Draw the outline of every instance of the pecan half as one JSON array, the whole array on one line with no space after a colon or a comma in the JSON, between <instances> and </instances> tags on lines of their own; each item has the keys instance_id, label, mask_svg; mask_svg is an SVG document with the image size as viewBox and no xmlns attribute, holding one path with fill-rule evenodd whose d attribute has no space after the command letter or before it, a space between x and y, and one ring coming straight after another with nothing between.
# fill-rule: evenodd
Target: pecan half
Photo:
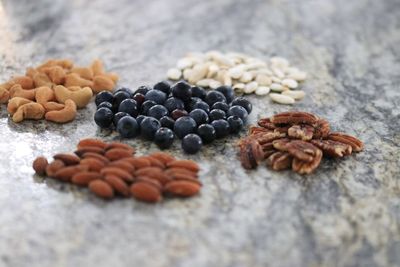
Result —
<instances>
[{"instance_id":1,"label":"pecan half","mask_svg":"<svg viewBox=\"0 0 400 267\"><path fill-rule=\"evenodd\" d=\"M313 139L314 129L312 126L306 125L294 125L288 129L288 136L292 138L299 139L306 141Z\"/></svg>"},{"instance_id":2,"label":"pecan half","mask_svg":"<svg viewBox=\"0 0 400 267\"><path fill-rule=\"evenodd\" d=\"M319 148L323 151L323 154L332 157L341 157L352 154L352 148L350 145L335 141L331 140L311 140L311 143Z\"/></svg>"},{"instance_id":3,"label":"pecan half","mask_svg":"<svg viewBox=\"0 0 400 267\"><path fill-rule=\"evenodd\" d=\"M264 153L262 147L256 140L248 139L246 140L241 141L240 146L240 158L242 165L245 169L252 169L256 168L262 159L264 159Z\"/></svg>"},{"instance_id":4,"label":"pecan half","mask_svg":"<svg viewBox=\"0 0 400 267\"><path fill-rule=\"evenodd\" d=\"M268 166L274 170L278 171L281 170L289 169L291 167L293 158L289 153L285 152L278 151L269 156L266 161L267 166Z\"/></svg>"},{"instance_id":5,"label":"pecan half","mask_svg":"<svg viewBox=\"0 0 400 267\"><path fill-rule=\"evenodd\" d=\"M287 149L290 154L296 158L302 161L308 162L312 162L320 149L310 143L304 141L296 140L287 144Z\"/></svg>"},{"instance_id":6,"label":"pecan half","mask_svg":"<svg viewBox=\"0 0 400 267\"><path fill-rule=\"evenodd\" d=\"M330 125L328 121L324 119L320 119L313 125L314 127L314 139L318 139L325 138L329 135L330 131Z\"/></svg>"},{"instance_id":7,"label":"pecan half","mask_svg":"<svg viewBox=\"0 0 400 267\"><path fill-rule=\"evenodd\" d=\"M254 135L260 133L265 133L272 132L272 130L261 127L253 126L249 128L249 135Z\"/></svg>"},{"instance_id":8,"label":"pecan half","mask_svg":"<svg viewBox=\"0 0 400 267\"><path fill-rule=\"evenodd\" d=\"M291 112L285 112L277 114L271 117L270 120L273 124L307 124L312 125L316 123L318 119L318 117L313 114L305 112L289 111Z\"/></svg>"},{"instance_id":9,"label":"pecan half","mask_svg":"<svg viewBox=\"0 0 400 267\"><path fill-rule=\"evenodd\" d=\"M306 162L301 160L297 158L294 158L292 162L292 170L300 174L308 174L314 171L319 165L321 161L322 157L323 154L321 150L317 149L316 152L315 156L311 162Z\"/></svg>"},{"instance_id":10,"label":"pecan half","mask_svg":"<svg viewBox=\"0 0 400 267\"><path fill-rule=\"evenodd\" d=\"M261 145L272 141L286 136L286 134L285 133L275 132L275 131L273 132L259 133L252 136L252 138L260 143Z\"/></svg>"},{"instance_id":11,"label":"pecan half","mask_svg":"<svg viewBox=\"0 0 400 267\"><path fill-rule=\"evenodd\" d=\"M282 133L287 133L287 131L290 127L290 125L284 124L275 124L271 122L270 118L263 118L258 121L258 125L262 127L267 129L276 131Z\"/></svg>"},{"instance_id":12,"label":"pecan half","mask_svg":"<svg viewBox=\"0 0 400 267\"><path fill-rule=\"evenodd\" d=\"M291 142L291 140L287 138L281 138L283 139L279 139L272 141L272 144L273 148L274 148L280 151L288 151L287 145Z\"/></svg>"},{"instance_id":13,"label":"pecan half","mask_svg":"<svg viewBox=\"0 0 400 267\"><path fill-rule=\"evenodd\" d=\"M327 139L340 142L351 146L353 151L355 152L359 152L363 150L364 146L363 142L355 137L348 135L344 133L337 132L333 132L328 135Z\"/></svg>"}]
</instances>

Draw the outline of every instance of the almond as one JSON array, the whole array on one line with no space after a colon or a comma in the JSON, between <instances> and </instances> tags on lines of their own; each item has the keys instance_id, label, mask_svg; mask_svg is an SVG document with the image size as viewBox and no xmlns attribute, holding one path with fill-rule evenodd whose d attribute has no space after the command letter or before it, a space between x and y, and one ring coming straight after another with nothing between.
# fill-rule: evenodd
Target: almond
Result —
<instances>
[{"instance_id":1,"label":"almond","mask_svg":"<svg viewBox=\"0 0 400 267\"><path fill-rule=\"evenodd\" d=\"M104 175L110 175L108 174L115 175L120 178L128 182L132 182L134 179L132 175L128 172L124 170L120 169L116 167L105 167L99 172Z\"/></svg>"},{"instance_id":2,"label":"almond","mask_svg":"<svg viewBox=\"0 0 400 267\"><path fill-rule=\"evenodd\" d=\"M84 186L88 185L91 181L102 178L102 176L100 173L91 171L85 171L76 174L72 176L71 181L71 182L75 184Z\"/></svg>"},{"instance_id":3,"label":"almond","mask_svg":"<svg viewBox=\"0 0 400 267\"><path fill-rule=\"evenodd\" d=\"M75 151L74 153L80 157L85 153L90 152L98 154L104 154L104 149L99 147L93 146L86 146L88 147L83 147Z\"/></svg>"},{"instance_id":4,"label":"almond","mask_svg":"<svg viewBox=\"0 0 400 267\"><path fill-rule=\"evenodd\" d=\"M55 177L56 172L66 166L65 165L61 160L55 160L49 164L46 168L46 174L50 177Z\"/></svg>"},{"instance_id":5,"label":"almond","mask_svg":"<svg viewBox=\"0 0 400 267\"><path fill-rule=\"evenodd\" d=\"M177 173L172 176L169 176L175 180L183 180L192 182L197 184L201 186L202 184L198 179L193 177L193 176L185 174L180 173L182 174Z\"/></svg>"},{"instance_id":6,"label":"almond","mask_svg":"<svg viewBox=\"0 0 400 267\"><path fill-rule=\"evenodd\" d=\"M70 154L60 153L53 156L54 159L63 161L65 165L74 165L79 164L80 160L81 159L77 156L73 154Z\"/></svg>"},{"instance_id":7,"label":"almond","mask_svg":"<svg viewBox=\"0 0 400 267\"><path fill-rule=\"evenodd\" d=\"M68 166L60 169L55 173L54 178L66 182L71 180L72 176L73 176L78 173L88 170L88 166L84 165L75 165L73 166Z\"/></svg>"},{"instance_id":8,"label":"almond","mask_svg":"<svg viewBox=\"0 0 400 267\"><path fill-rule=\"evenodd\" d=\"M104 164L108 164L110 162L105 156L95 153L91 152L87 152L83 154L82 157L82 158L86 159L84 158L94 158L99 160L103 162Z\"/></svg>"},{"instance_id":9,"label":"almond","mask_svg":"<svg viewBox=\"0 0 400 267\"><path fill-rule=\"evenodd\" d=\"M177 196L185 197L189 197L197 194L199 191L201 187L200 185L191 181L179 180L175 181L172 181L166 184L164 188L164 192L170 193Z\"/></svg>"},{"instance_id":10,"label":"almond","mask_svg":"<svg viewBox=\"0 0 400 267\"><path fill-rule=\"evenodd\" d=\"M123 160L119 160L111 162L106 166L114 167L117 167L130 173L133 173L135 169L129 162L125 161L122 159Z\"/></svg>"},{"instance_id":11,"label":"almond","mask_svg":"<svg viewBox=\"0 0 400 267\"><path fill-rule=\"evenodd\" d=\"M46 167L48 166L48 162L46 158L44 157L38 157L34 160L33 164L33 168L38 175L45 175L46 173Z\"/></svg>"},{"instance_id":12,"label":"almond","mask_svg":"<svg viewBox=\"0 0 400 267\"><path fill-rule=\"evenodd\" d=\"M129 188L125 181L118 177L114 175L106 175L105 180L115 191L124 196L128 196L129 194Z\"/></svg>"},{"instance_id":13,"label":"almond","mask_svg":"<svg viewBox=\"0 0 400 267\"><path fill-rule=\"evenodd\" d=\"M161 191L162 187L162 184L158 181L154 179L152 179L146 176L140 176L136 178L135 183L138 182L146 182L156 187L157 189Z\"/></svg>"},{"instance_id":14,"label":"almond","mask_svg":"<svg viewBox=\"0 0 400 267\"><path fill-rule=\"evenodd\" d=\"M101 140L97 139L87 138L88 139L84 139L80 140L77 147L78 147L78 149L89 146L94 146L99 147L104 149L107 145L106 143Z\"/></svg>"},{"instance_id":15,"label":"almond","mask_svg":"<svg viewBox=\"0 0 400 267\"><path fill-rule=\"evenodd\" d=\"M154 179L158 181L162 184L164 184L171 180L170 179L160 168L154 167L147 167L137 170L135 173L136 176L145 176L149 178Z\"/></svg>"},{"instance_id":16,"label":"almond","mask_svg":"<svg viewBox=\"0 0 400 267\"><path fill-rule=\"evenodd\" d=\"M153 157L146 157L150 162L151 166L158 167L162 169L166 168L165 167L165 164L161 161Z\"/></svg>"},{"instance_id":17,"label":"almond","mask_svg":"<svg viewBox=\"0 0 400 267\"><path fill-rule=\"evenodd\" d=\"M109 150L115 148L119 148L124 149L132 152L130 153L134 155L135 149L129 145L123 143L115 142L111 142L110 144L109 142L105 148L105 150Z\"/></svg>"},{"instance_id":18,"label":"almond","mask_svg":"<svg viewBox=\"0 0 400 267\"><path fill-rule=\"evenodd\" d=\"M105 156L107 158L111 161L119 160L120 159L130 157L132 156L132 152L128 150L120 148L113 148L111 149L106 151Z\"/></svg>"},{"instance_id":19,"label":"almond","mask_svg":"<svg viewBox=\"0 0 400 267\"><path fill-rule=\"evenodd\" d=\"M176 161L169 162L167 165L168 168L176 167L181 168L183 168L194 172L198 172L199 171L199 167L198 164L193 161L189 160L174 160Z\"/></svg>"},{"instance_id":20,"label":"almond","mask_svg":"<svg viewBox=\"0 0 400 267\"><path fill-rule=\"evenodd\" d=\"M147 202L157 202L161 201L162 197L160 191L154 186L149 183L145 182L137 182L130 187L130 189L132 196L136 199Z\"/></svg>"},{"instance_id":21,"label":"almond","mask_svg":"<svg viewBox=\"0 0 400 267\"><path fill-rule=\"evenodd\" d=\"M105 168L105 163L102 161L98 159L94 158L83 158L80 163L81 165L85 165L89 166L89 171L100 172L100 171L104 166Z\"/></svg>"},{"instance_id":22,"label":"almond","mask_svg":"<svg viewBox=\"0 0 400 267\"><path fill-rule=\"evenodd\" d=\"M114 192L112 187L106 182L101 180L94 180L89 183L89 190L99 197L103 198L108 199L112 198L114 196Z\"/></svg>"},{"instance_id":23,"label":"almond","mask_svg":"<svg viewBox=\"0 0 400 267\"><path fill-rule=\"evenodd\" d=\"M136 169L144 168L146 167L150 167L151 165L151 161L144 157L139 157L135 158L129 158L123 159L131 163L135 168Z\"/></svg>"},{"instance_id":24,"label":"almond","mask_svg":"<svg viewBox=\"0 0 400 267\"><path fill-rule=\"evenodd\" d=\"M151 154L150 153L149 157L155 158L164 163L164 165L168 165L166 164L168 163L175 160L175 159L172 155L162 152L156 152Z\"/></svg>"},{"instance_id":25,"label":"almond","mask_svg":"<svg viewBox=\"0 0 400 267\"><path fill-rule=\"evenodd\" d=\"M183 168L174 167L166 170L165 171L166 174L172 176L175 174L183 174L188 175L194 178L197 178L197 173Z\"/></svg>"}]
</instances>

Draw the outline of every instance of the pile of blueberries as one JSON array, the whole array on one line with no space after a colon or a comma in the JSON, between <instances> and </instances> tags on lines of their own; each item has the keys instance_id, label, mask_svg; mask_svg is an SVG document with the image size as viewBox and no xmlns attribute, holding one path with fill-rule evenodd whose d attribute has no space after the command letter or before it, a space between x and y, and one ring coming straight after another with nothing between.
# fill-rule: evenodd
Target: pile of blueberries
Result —
<instances>
[{"instance_id":1,"label":"pile of blueberries","mask_svg":"<svg viewBox=\"0 0 400 267\"><path fill-rule=\"evenodd\" d=\"M127 88L120 88L113 93L106 91L100 92L96 97L97 110L94 116L95 123L102 128L115 127L122 138L130 138L140 135L149 140L153 140L160 148L164 149L170 147L174 141L175 135L182 140L182 147L185 152L193 154L199 151L203 144L211 143L214 139L224 137L231 133L239 133L252 109L251 103L243 97L234 97L233 89L228 86L221 86L215 90L206 92L203 88L189 85L186 81L180 81L172 85L165 80L156 84L153 88L142 86L133 92Z\"/></svg>"}]
</instances>

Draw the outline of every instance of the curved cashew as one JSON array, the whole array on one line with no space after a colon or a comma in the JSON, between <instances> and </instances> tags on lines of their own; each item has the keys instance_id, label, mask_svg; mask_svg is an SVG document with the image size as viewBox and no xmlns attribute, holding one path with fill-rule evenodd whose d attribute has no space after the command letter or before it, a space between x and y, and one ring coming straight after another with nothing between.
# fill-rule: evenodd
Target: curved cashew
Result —
<instances>
[{"instance_id":1,"label":"curved cashew","mask_svg":"<svg viewBox=\"0 0 400 267\"><path fill-rule=\"evenodd\" d=\"M119 76L115 73L110 72L110 73L103 74L106 76L111 79L114 83L114 84L117 83L118 79L119 81Z\"/></svg>"},{"instance_id":2,"label":"curved cashew","mask_svg":"<svg viewBox=\"0 0 400 267\"><path fill-rule=\"evenodd\" d=\"M34 68L30 67L28 68L27 69L25 75L33 79L33 78L38 72L39 71Z\"/></svg>"},{"instance_id":3,"label":"curved cashew","mask_svg":"<svg viewBox=\"0 0 400 267\"><path fill-rule=\"evenodd\" d=\"M92 91L89 87L85 87L79 90L75 91L71 91L69 90L65 87L61 85L57 85L59 86L55 86L54 90L55 96L58 102L63 103L65 103L67 99L70 99L74 101L78 108L82 108L86 106L90 101L93 95Z\"/></svg>"},{"instance_id":4,"label":"curved cashew","mask_svg":"<svg viewBox=\"0 0 400 267\"><path fill-rule=\"evenodd\" d=\"M22 88L25 89L30 89L34 88L34 86L32 78L28 76L16 76L18 77L14 77L12 80L13 83L21 85Z\"/></svg>"},{"instance_id":5,"label":"curved cashew","mask_svg":"<svg viewBox=\"0 0 400 267\"><path fill-rule=\"evenodd\" d=\"M36 95L35 93L36 102L37 102L43 105L44 104L55 99L55 97L54 93L52 89L46 86L44 86L36 88Z\"/></svg>"},{"instance_id":6,"label":"curved cashew","mask_svg":"<svg viewBox=\"0 0 400 267\"><path fill-rule=\"evenodd\" d=\"M15 97L11 99L10 99L8 103L7 108L8 112L12 115L17 111L19 107L28 103L32 103L32 101L28 99L20 97Z\"/></svg>"},{"instance_id":7,"label":"curved cashew","mask_svg":"<svg viewBox=\"0 0 400 267\"><path fill-rule=\"evenodd\" d=\"M94 83L92 88L95 93L98 93L104 90L111 91L112 91L115 85L113 81L108 77L104 75L98 75L94 77L93 82Z\"/></svg>"},{"instance_id":8,"label":"curved cashew","mask_svg":"<svg viewBox=\"0 0 400 267\"><path fill-rule=\"evenodd\" d=\"M90 67L92 70L94 75L101 75L105 73L102 61L98 59L97 59L93 61Z\"/></svg>"},{"instance_id":9,"label":"curved cashew","mask_svg":"<svg viewBox=\"0 0 400 267\"><path fill-rule=\"evenodd\" d=\"M79 75L80 77L85 79L88 80L92 80L93 78L93 72L91 68L79 67L75 67L71 69L71 73L75 73Z\"/></svg>"},{"instance_id":10,"label":"curved cashew","mask_svg":"<svg viewBox=\"0 0 400 267\"><path fill-rule=\"evenodd\" d=\"M34 100L35 99L35 95L36 89L32 89L28 90L23 89L20 84L16 84L12 86L9 91L10 95L10 98L17 97L22 97L30 100Z\"/></svg>"},{"instance_id":11,"label":"curved cashew","mask_svg":"<svg viewBox=\"0 0 400 267\"><path fill-rule=\"evenodd\" d=\"M73 86L77 86L86 87L86 86L91 87L93 86L93 82L80 77L78 74L74 73L69 73L71 74L67 74L65 78L65 84L63 84L67 87Z\"/></svg>"},{"instance_id":12,"label":"curved cashew","mask_svg":"<svg viewBox=\"0 0 400 267\"><path fill-rule=\"evenodd\" d=\"M33 78L35 86L35 87L39 87L43 86L52 87L52 83L53 84L49 77L44 73L38 72L40 73L36 73Z\"/></svg>"},{"instance_id":13,"label":"curved cashew","mask_svg":"<svg viewBox=\"0 0 400 267\"><path fill-rule=\"evenodd\" d=\"M72 86L68 87L68 90L73 91L77 91L82 89L82 87L78 86Z\"/></svg>"},{"instance_id":14,"label":"curved cashew","mask_svg":"<svg viewBox=\"0 0 400 267\"><path fill-rule=\"evenodd\" d=\"M57 84L61 84L65 81L65 77L66 73L64 69L62 67L58 66L53 66L55 67L52 67L45 69L45 72L53 83Z\"/></svg>"},{"instance_id":15,"label":"curved cashew","mask_svg":"<svg viewBox=\"0 0 400 267\"><path fill-rule=\"evenodd\" d=\"M10 95L9 91L5 88L0 86L0 103L7 103L8 99L9 101Z\"/></svg>"},{"instance_id":16,"label":"curved cashew","mask_svg":"<svg viewBox=\"0 0 400 267\"><path fill-rule=\"evenodd\" d=\"M62 110L65 106L66 105L55 102L46 102L48 103L44 103L43 106L45 108L46 112L53 111L57 111Z\"/></svg>"},{"instance_id":17,"label":"curved cashew","mask_svg":"<svg viewBox=\"0 0 400 267\"><path fill-rule=\"evenodd\" d=\"M20 106L14 114L12 118L13 122L20 122L25 119L32 119L37 120L42 119L45 113L45 109L44 108L41 104L32 102L33 103L28 103L21 106Z\"/></svg>"},{"instance_id":18,"label":"curved cashew","mask_svg":"<svg viewBox=\"0 0 400 267\"><path fill-rule=\"evenodd\" d=\"M71 121L75 118L77 113L76 106L75 102L69 99L65 100L65 105L64 109L57 111L50 111L45 114L45 119L51 121L59 123L63 123Z\"/></svg>"}]
</instances>

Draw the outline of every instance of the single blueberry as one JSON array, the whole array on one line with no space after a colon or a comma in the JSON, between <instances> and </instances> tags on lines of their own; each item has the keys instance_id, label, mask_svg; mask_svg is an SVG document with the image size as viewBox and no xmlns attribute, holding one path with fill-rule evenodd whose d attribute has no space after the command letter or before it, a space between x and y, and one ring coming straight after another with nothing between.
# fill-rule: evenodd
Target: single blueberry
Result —
<instances>
[{"instance_id":1,"label":"single blueberry","mask_svg":"<svg viewBox=\"0 0 400 267\"><path fill-rule=\"evenodd\" d=\"M196 123L194 119L188 116L184 117L182 117L176 120L175 123L174 127L174 131L178 138L182 139L182 138L188 134L193 133L195 132L196 128Z\"/></svg>"},{"instance_id":2,"label":"single blueberry","mask_svg":"<svg viewBox=\"0 0 400 267\"><path fill-rule=\"evenodd\" d=\"M94 118L95 122L99 127L104 128L108 128L111 124L112 123L114 114L113 113L109 108L103 107L102 107L95 112Z\"/></svg>"},{"instance_id":3,"label":"single blueberry","mask_svg":"<svg viewBox=\"0 0 400 267\"><path fill-rule=\"evenodd\" d=\"M141 86L133 93L135 94L139 93L144 95L148 94L146 93L152 89L148 86Z\"/></svg>"},{"instance_id":4,"label":"single blueberry","mask_svg":"<svg viewBox=\"0 0 400 267\"><path fill-rule=\"evenodd\" d=\"M165 116L161 118L160 121L162 127L166 127L170 129L173 129L175 121L170 117L166 116Z\"/></svg>"},{"instance_id":5,"label":"single blueberry","mask_svg":"<svg viewBox=\"0 0 400 267\"><path fill-rule=\"evenodd\" d=\"M193 118L196 122L197 125L202 125L200 124L208 123L209 119L208 115L204 110L200 109L193 109L189 114L189 116Z\"/></svg>"},{"instance_id":6,"label":"single blueberry","mask_svg":"<svg viewBox=\"0 0 400 267\"><path fill-rule=\"evenodd\" d=\"M132 98L137 102L138 107L139 107L144 103L145 99L145 95L144 95L140 93L136 93Z\"/></svg>"},{"instance_id":7,"label":"single blueberry","mask_svg":"<svg viewBox=\"0 0 400 267\"><path fill-rule=\"evenodd\" d=\"M118 110L118 112L125 112L132 116L132 117L136 117L138 114L138 109L137 102L133 99L124 99L120 104Z\"/></svg>"},{"instance_id":8,"label":"single blueberry","mask_svg":"<svg viewBox=\"0 0 400 267\"><path fill-rule=\"evenodd\" d=\"M163 92L168 96L170 94L170 90L171 86L168 81L161 81L154 85L153 89L158 90Z\"/></svg>"},{"instance_id":9,"label":"single blueberry","mask_svg":"<svg viewBox=\"0 0 400 267\"><path fill-rule=\"evenodd\" d=\"M226 114L223 110L219 109L214 109L210 111L209 115L210 121L212 121L222 119L226 119Z\"/></svg>"},{"instance_id":10,"label":"single blueberry","mask_svg":"<svg viewBox=\"0 0 400 267\"><path fill-rule=\"evenodd\" d=\"M228 117L227 121L229 124L230 132L235 134L239 132L242 128L244 123L243 122L238 116L231 116L229 117Z\"/></svg>"},{"instance_id":11,"label":"single blueberry","mask_svg":"<svg viewBox=\"0 0 400 267\"><path fill-rule=\"evenodd\" d=\"M180 81L171 86L172 94L173 96L178 98L185 102L189 102L192 95L191 90L191 85L184 81Z\"/></svg>"},{"instance_id":12,"label":"single blueberry","mask_svg":"<svg viewBox=\"0 0 400 267\"><path fill-rule=\"evenodd\" d=\"M231 103L234 98L234 92L231 86L224 86L226 85L216 88L215 90L220 92L225 96L227 103Z\"/></svg>"},{"instance_id":13,"label":"single blueberry","mask_svg":"<svg viewBox=\"0 0 400 267\"><path fill-rule=\"evenodd\" d=\"M197 97L203 100L204 100L206 96L206 92L205 89L202 88L197 86L193 86L191 89L192 95L193 97Z\"/></svg>"},{"instance_id":14,"label":"single blueberry","mask_svg":"<svg viewBox=\"0 0 400 267\"><path fill-rule=\"evenodd\" d=\"M197 130L197 133L202 139L205 144L213 142L216 138L216 132L214 128L211 124L203 124L199 126Z\"/></svg>"},{"instance_id":15,"label":"single blueberry","mask_svg":"<svg viewBox=\"0 0 400 267\"><path fill-rule=\"evenodd\" d=\"M117 126L117 130L121 137L126 138L131 138L137 136L139 133L139 127L137 122L134 117L128 116L124 116L126 117L121 118L118 123Z\"/></svg>"},{"instance_id":16,"label":"single blueberry","mask_svg":"<svg viewBox=\"0 0 400 267\"><path fill-rule=\"evenodd\" d=\"M183 101L178 98L174 97L170 97L165 101L164 106L166 107L169 112L171 112L176 109L184 109L185 106L184 105Z\"/></svg>"},{"instance_id":17,"label":"single blueberry","mask_svg":"<svg viewBox=\"0 0 400 267\"><path fill-rule=\"evenodd\" d=\"M243 97L240 97L236 98L232 101L231 106L241 106L247 110L248 114L250 114L252 110L252 105L248 100Z\"/></svg>"},{"instance_id":18,"label":"single blueberry","mask_svg":"<svg viewBox=\"0 0 400 267\"><path fill-rule=\"evenodd\" d=\"M136 118L136 120L139 126L140 126L142 121L146 118L148 117L143 115L138 115Z\"/></svg>"},{"instance_id":19,"label":"single blueberry","mask_svg":"<svg viewBox=\"0 0 400 267\"><path fill-rule=\"evenodd\" d=\"M228 111L228 116L238 116L244 123L247 119L248 115L248 113L244 107L240 106L232 106Z\"/></svg>"},{"instance_id":20,"label":"single blueberry","mask_svg":"<svg viewBox=\"0 0 400 267\"><path fill-rule=\"evenodd\" d=\"M159 120L162 117L168 115L168 110L162 105L155 105L151 107L147 113L148 116L151 117L155 118Z\"/></svg>"},{"instance_id":21,"label":"single blueberry","mask_svg":"<svg viewBox=\"0 0 400 267\"><path fill-rule=\"evenodd\" d=\"M189 134L185 136L182 141L182 147L185 152L189 154L194 154L198 152L201 149L202 145L202 139L196 134Z\"/></svg>"},{"instance_id":22,"label":"single blueberry","mask_svg":"<svg viewBox=\"0 0 400 267\"><path fill-rule=\"evenodd\" d=\"M128 92L124 91L119 91L114 94L114 102L113 102L117 109L118 111L118 108L121 102L126 99L129 99L131 96Z\"/></svg>"},{"instance_id":23,"label":"single blueberry","mask_svg":"<svg viewBox=\"0 0 400 267\"><path fill-rule=\"evenodd\" d=\"M182 117L188 116L188 112L185 110L177 109L171 112L171 117L175 120L176 120Z\"/></svg>"},{"instance_id":24,"label":"single blueberry","mask_svg":"<svg viewBox=\"0 0 400 267\"><path fill-rule=\"evenodd\" d=\"M141 133L144 138L149 140L153 140L156 132L161 126L159 121L157 119L149 117L147 117L142 120L140 125Z\"/></svg>"},{"instance_id":25,"label":"single blueberry","mask_svg":"<svg viewBox=\"0 0 400 267\"><path fill-rule=\"evenodd\" d=\"M198 101L200 102L195 103L192 108L195 109L201 109L208 113L209 113L210 109L209 105L203 101Z\"/></svg>"},{"instance_id":26,"label":"single blueberry","mask_svg":"<svg viewBox=\"0 0 400 267\"><path fill-rule=\"evenodd\" d=\"M105 101L101 103L97 106L97 109L104 107L109 108L111 111L113 108L113 107L112 103Z\"/></svg>"},{"instance_id":27,"label":"single blueberry","mask_svg":"<svg viewBox=\"0 0 400 267\"><path fill-rule=\"evenodd\" d=\"M97 94L95 100L96 106L100 105L103 102L108 102L113 103L113 99L114 97L112 93L108 91L101 91L101 92Z\"/></svg>"},{"instance_id":28,"label":"single blueberry","mask_svg":"<svg viewBox=\"0 0 400 267\"><path fill-rule=\"evenodd\" d=\"M224 111L225 113L228 112L229 108L229 105L227 103L223 102L217 102L215 103L214 103L211 109L213 110L215 109L219 109Z\"/></svg>"},{"instance_id":29,"label":"single blueberry","mask_svg":"<svg viewBox=\"0 0 400 267\"><path fill-rule=\"evenodd\" d=\"M122 118L126 116L131 116L128 113L124 112L116 112L118 113L114 114L113 123L116 128L118 124L118 121Z\"/></svg>"},{"instance_id":30,"label":"single blueberry","mask_svg":"<svg viewBox=\"0 0 400 267\"><path fill-rule=\"evenodd\" d=\"M166 94L161 91L157 90L149 90L145 96L145 100L150 100L156 102L158 104L163 104L165 102L166 98Z\"/></svg>"},{"instance_id":31,"label":"single blueberry","mask_svg":"<svg viewBox=\"0 0 400 267\"><path fill-rule=\"evenodd\" d=\"M126 93L130 95L128 96L131 97L133 96L133 93L131 89L124 87L122 87L114 91L114 95L119 92L121 92L121 91Z\"/></svg>"},{"instance_id":32,"label":"single blueberry","mask_svg":"<svg viewBox=\"0 0 400 267\"><path fill-rule=\"evenodd\" d=\"M191 111L192 111L195 104L203 100L199 99L201 98L195 97L191 97L190 101L186 103L185 108L186 110L190 112Z\"/></svg>"},{"instance_id":33,"label":"single blueberry","mask_svg":"<svg viewBox=\"0 0 400 267\"><path fill-rule=\"evenodd\" d=\"M154 141L159 148L164 149L168 148L173 144L174 138L174 134L172 130L168 128L164 127L160 127L156 132L154 137Z\"/></svg>"},{"instance_id":34,"label":"single blueberry","mask_svg":"<svg viewBox=\"0 0 400 267\"><path fill-rule=\"evenodd\" d=\"M209 106L212 106L214 103L219 102L226 102L226 98L225 97L221 92L217 91L209 91L206 96L205 101Z\"/></svg>"},{"instance_id":35,"label":"single blueberry","mask_svg":"<svg viewBox=\"0 0 400 267\"><path fill-rule=\"evenodd\" d=\"M148 100L144 102L141 107L141 112L139 112L143 115L147 115L148 112L150 108L156 105L157 105L157 103L153 101L149 100Z\"/></svg>"},{"instance_id":36,"label":"single blueberry","mask_svg":"<svg viewBox=\"0 0 400 267\"><path fill-rule=\"evenodd\" d=\"M216 136L217 138L221 138L224 137L228 135L230 131L229 127L229 123L225 120L221 119L213 121L212 120L211 124L214 128L216 132Z\"/></svg>"}]
</instances>

